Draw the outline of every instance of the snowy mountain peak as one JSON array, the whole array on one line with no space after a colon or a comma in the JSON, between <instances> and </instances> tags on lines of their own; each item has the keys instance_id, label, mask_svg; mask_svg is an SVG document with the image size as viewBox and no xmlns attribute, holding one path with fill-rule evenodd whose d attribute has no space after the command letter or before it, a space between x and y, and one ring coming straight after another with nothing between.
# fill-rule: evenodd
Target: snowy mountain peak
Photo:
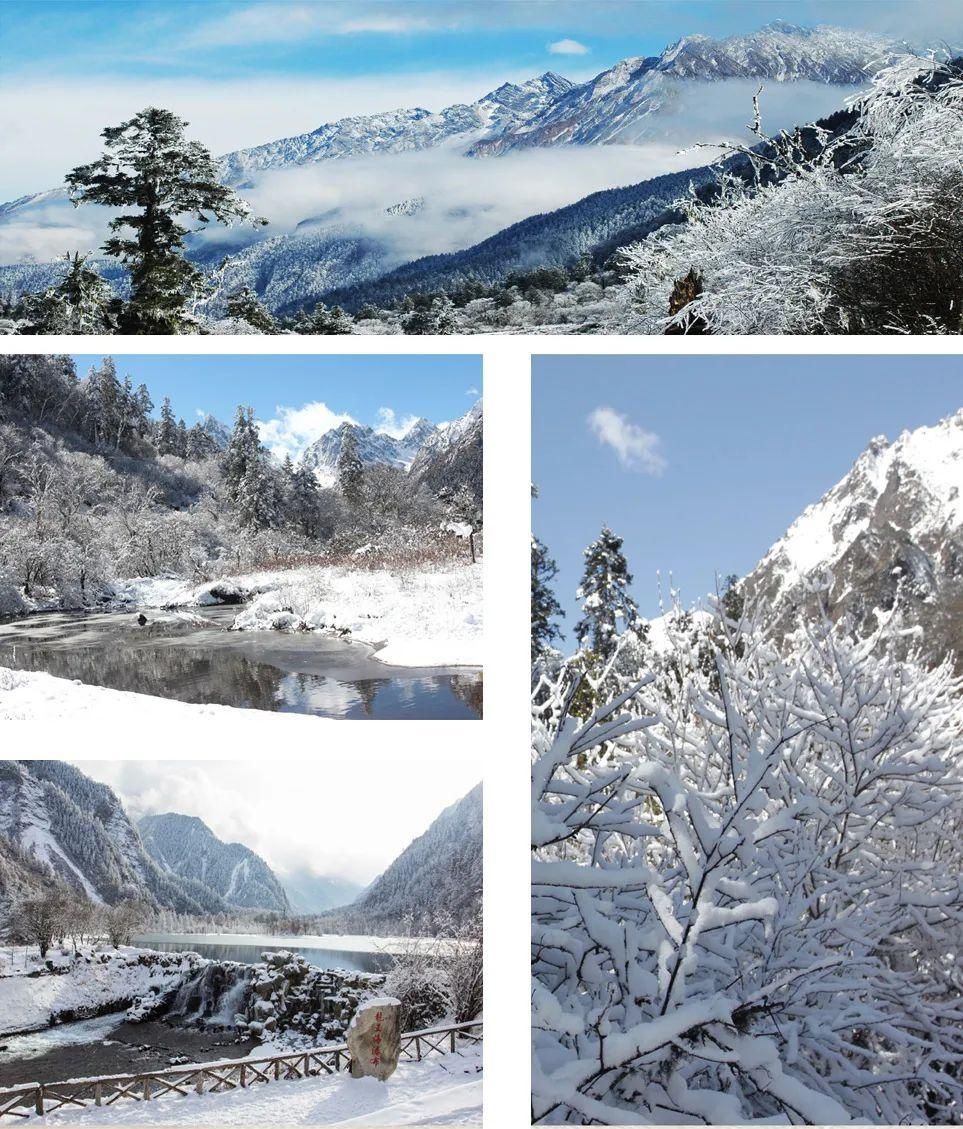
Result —
<instances>
[{"instance_id":1,"label":"snowy mountain peak","mask_svg":"<svg viewBox=\"0 0 963 1129\"><path fill-rule=\"evenodd\" d=\"M897 595L916 602L916 618L925 624L928 645L955 651L959 646L944 610L963 598L963 488L963 411L959 411L935 424L904 432L892 444L882 436L874 437L856 460L849 472L818 501L807 507L746 579L747 587L779 610L811 605L818 591L834 617L847 611L869 624L878 610L891 607Z\"/></svg>"},{"instance_id":2,"label":"snowy mountain peak","mask_svg":"<svg viewBox=\"0 0 963 1129\"><path fill-rule=\"evenodd\" d=\"M393 436L368 426L346 422L327 432L307 448L301 457L302 464L314 471L320 482L327 483L334 481L340 451L348 435L353 435L362 466L386 465L404 469L408 468L424 444L433 438L438 429L430 420L418 418L399 436Z\"/></svg>"}]
</instances>

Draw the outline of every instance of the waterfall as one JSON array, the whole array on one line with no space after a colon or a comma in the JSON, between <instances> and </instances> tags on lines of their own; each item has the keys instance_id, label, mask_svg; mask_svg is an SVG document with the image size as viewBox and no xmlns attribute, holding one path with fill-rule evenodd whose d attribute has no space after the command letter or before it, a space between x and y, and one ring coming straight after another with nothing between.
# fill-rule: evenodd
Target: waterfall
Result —
<instances>
[{"instance_id":1,"label":"waterfall","mask_svg":"<svg viewBox=\"0 0 963 1129\"><path fill-rule=\"evenodd\" d=\"M198 1024L205 1026L233 1027L235 1014L244 1010L245 999L251 988L252 967L241 964L224 962L208 964L184 983L177 992L165 1014L165 1020L185 1025Z\"/></svg>"}]
</instances>

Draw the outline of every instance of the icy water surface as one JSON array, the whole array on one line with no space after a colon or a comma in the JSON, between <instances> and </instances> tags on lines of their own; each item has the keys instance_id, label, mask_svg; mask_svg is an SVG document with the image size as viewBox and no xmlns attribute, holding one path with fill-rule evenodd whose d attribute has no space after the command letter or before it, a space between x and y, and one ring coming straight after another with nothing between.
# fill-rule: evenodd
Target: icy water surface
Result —
<instances>
[{"instance_id":1,"label":"icy water surface","mask_svg":"<svg viewBox=\"0 0 963 1129\"><path fill-rule=\"evenodd\" d=\"M247 963L258 963L262 958L261 954L266 951L287 951L299 954L315 967L367 972L385 972L392 964L390 956L385 953L342 949L332 949L294 943L279 944L274 938L268 937L236 941L227 936L205 940L202 935L147 934L132 939L134 945L161 951L194 951L209 959Z\"/></svg>"},{"instance_id":2,"label":"icy water surface","mask_svg":"<svg viewBox=\"0 0 963 1129\"><path fill-rule=\"evenodd\" d=\"M237 608L209 608L185 613L146 610L147 626L138 625L136 612L46 613L0 623L0 666L48 673L84 683L189 702L352 719L469 719L481 716L482 678L480 670L392 667L374 660L370 648L310 633L288 634L266 631L229 632Z\"/></svg>"}]
</instances>

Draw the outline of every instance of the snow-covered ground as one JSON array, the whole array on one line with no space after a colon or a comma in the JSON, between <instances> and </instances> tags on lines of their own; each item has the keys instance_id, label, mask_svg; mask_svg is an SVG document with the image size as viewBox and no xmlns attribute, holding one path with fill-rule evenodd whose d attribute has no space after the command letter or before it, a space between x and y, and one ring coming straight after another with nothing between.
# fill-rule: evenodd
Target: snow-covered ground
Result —
<instances>
[{"instance_id":1,"label":"snow-covered ground","mask_svg":"<svg viewBox=\"0 0 963 1129\"><path fill-rule=\"evenodd\" d=\"M382 1083L372 1078L354 1079L349 1074L273 1082L226 1093L163 1098L147 1103L119 1101L107 1108L63 1109L34 1120L39 1124L60 1125L64 1124L229 1125L336 1125L340 1126L481 1125L482 1115L482 1048L473 1046L460 1053L429 1057L420 1062L402 1062L393 1077Z\"/></svg>"},{"instance_id":2,"label":"snow-covered ground","mask_svg":"<svg viewBox=\"0 0 963 1129\"><path fill-rule=\"evenodd\" d=\"M130 607L168 607L209 606L241 598L248 602L235 619L234 630L330 631L376 648L376 657L386 663L403 666L482 666L482 563L429 570L376 569L312 566L280 571L257 572L196 586L177 578L144 578L117 582L114 587L115 600Z\"/></svg>"},{"instance_id":3,"label":"snow-covered ground","mask_svg":"<svg viewBox=\"0 0 963 1129\"><path fill-rule=\"evenodd\" d=\"M277 732L277 725L294 726L329 720L306 714L277 713L215 705L194 704L142 694L87 685L78 681L60 678L41 672L29 672L0 667L0 720L52 720L93 719L109 716L114 724L173 723L179 721L209 720L218 723L220 732L225 722L244 726L246 734L253 727Z\"/></svg>"},{"instance_id":4,"label":"snow-covered ground","mask_svg":"<svg viewBox=\"0 0 963 1129\"><path fill-rule=\"evenodd\" d=\"M180 982L184 974L203 962L199 958L173 953L154 953L146 950L123 946L116 950L112 948L84 950L79 960L73 961L69 955L52 952L51 957L56 967L67 970L39 975L23 975L16 951L6 948L0 972L0 1035L46 1028L54 1017L67 1013L73 1016L93 1015L114 1005L119 1007L134 997L171 987Z\"/></svg>"}]
</instances>

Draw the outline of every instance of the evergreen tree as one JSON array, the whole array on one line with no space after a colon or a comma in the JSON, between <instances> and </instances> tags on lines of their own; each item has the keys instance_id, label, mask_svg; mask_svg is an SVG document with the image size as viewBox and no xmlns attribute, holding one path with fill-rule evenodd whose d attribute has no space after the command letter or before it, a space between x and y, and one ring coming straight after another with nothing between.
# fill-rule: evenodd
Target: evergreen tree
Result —
<instances>
[{"instance_id":1,"label":"evergreen tree","mask_svg":"<svg viewBox=\"0 0 963 1129\"><path fill-rule=\"evenodd\" d=\"M297 330L298 334L333 335L348 335L353 333L353 323L351 319L339 305L329 309L322 301L315 305L312 313L297 323Z\"/></svg>"},{"instance_id":2,"label":"evergreen tree","mask_svg":"<svg viewBox=\"0 0 963 1129\"><path fill-rule=\"evenodd\" d=\"M584 551L585 563L582 581L576 595L582 602L583 616L575 626L575 635L581 648L590 650L603 662L614 653L621 631L638 627L639 619L637 606L627 591L632 581L622 549L623 540L615 535L608 527L603 527L599 538Z\"/></svg>"},{"instance_id":3,"label":"evergreen tree","mask_svg":"<svg viewBox=\"0 0 963 1129\"><path fill-rule=\"evenodd\" d=\"M548 651L554 640L560 638L561 633L557 625L552 622L555 618L564 617L565 613L549 585L558 572L556 562L549 555L546 546L536 537L532 535L531 548L531 657L533 664Z\"/></svg>"},{"instance_id":4,"label":"evergreen tree","mask_svg":"<svg viewBox=\"0 0 963 1129\"><path fill-rule=\"evenodd\" d=\"M314 472L302 463L295 469L292 482L290 505L292 517L295 526L303 535L313 538L317 537L319 532L320 502L320 490Z\"/></svg>"},{"instance_id":5,"label":"evergreen tree","mask_svg":"<svg viewBox=\"0 0 963 1129\"><path fill-rule=\"evenodd\" d=\"M258 332L265 334L278 334L278 326L274 319L252 290L247 286L228 297L226 305L226 311L229 317L240 319Z\"/></svg>"},{"instance_id":6,"label":"evergreen tree","mask_svg":"<svg viewBox=\"0 0 963 1129\"><path fill-rule=\"evenodd\" d=\"M175 443L175 452L179 457L186 458L188 445L188 432L185 421L181 418L177 423Z\"/></svg>"},{"instance_id":7,"label":"evergreen tree","mask_svg":"<svg viewBox=\"0 0 963 1129\"><path fill-rule=\"evenodd\" d=\"M350 425L344 425L342 432L342 439L337 460L336 469L339 486L346 501L353 507L360 505L363 489L363 466L358 452L356 435Z\"/></svg>"},{"instance_id":8,"label":"evergreen tree","mask_svg":"<svg viewBox=\"0 0 963 1129\"><path fill-rule=\"evenodd\" d=\"M253 409L239 405L236 412L234 428L225 453L224 474L229 499L235 504L240 495L241 484L251 465L257 458L260 448L260 444L253 416Z\"/></svg>"},{"instance_id":9,"label":"evergreen tree","mask_svg":"<svg viewBox=\"0 0 963 1129\"><path fill-rule=\"evenodd\" d=\"M454 306L450 298L444 296L433 300L428 308L412 310L402 321L402 330L407 335L446 335L455 333L454 314Z\"/></svg>"},{"instance_id":10,"label":"evergreen tree","mask_svg":"<svg viewBox=\"0 0 963 1129\"><path fill-rule=\"evenodd\" d=\"M188 124L167 110L149 107L127 121L102 131L106 152L96 161L73 169L65 178L74 203L93 203L124 210L109 223L114 234L103 245L104 252L126 264L130 272L132 294L121 315L119 331L141 334L186 332L194 328L185 310L188 302L199 288L203 276L184 256L184 237L189 231L180 221L190 215L203 225L214 219L223 223L249 216L250 208L233 190L220 183L216 161L201 143L188 141L183 134Z\"/></svg>"},{"instance_id":11,"label":"evergreen tree","mask_svg":"<svg viewBox=\"0 0 963 1129\"><path fill-rule=\"evenodd\" d=\"M28 324L18 331L22 334L108 334L116 331L116 316L119 303L112 295L110 286L95 270L87 265L87 257L77 254L66 256L67 272L60 282L39 294L26 298L22 307L22 314Z\"/></svg>"},{"instance_id":12,"label":"evergreen tree","mask_svg":"<svg viewBox=\"0 0 963 1129\"><path fill-rule=\"evenodd\" d=\"M172 409L170 399L165 397L161 406L156 445L159 455L175 454L177 447L177 424Z\"/></svg>"}]
</instances>

